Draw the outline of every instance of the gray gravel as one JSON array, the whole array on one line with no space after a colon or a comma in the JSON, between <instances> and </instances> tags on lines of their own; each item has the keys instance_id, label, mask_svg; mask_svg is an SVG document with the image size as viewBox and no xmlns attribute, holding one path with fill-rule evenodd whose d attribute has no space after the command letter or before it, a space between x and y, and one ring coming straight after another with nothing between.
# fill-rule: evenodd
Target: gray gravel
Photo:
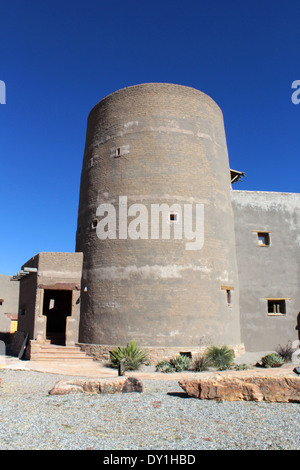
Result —
<instances>
[{"instance_id":1,"label":"gray gravel","mask_svg":"<svg viewBox=\"0 0 300 470\"><path fill-rule=\"evenodd\" d=\"M39 372L9 370L1 369L0 374L2 381L0 388L0 450L7 450L186 450L293 450L300 450L300 404L276 404L272 403L203 401L187 397L176 381L143 380L144 390L142 394L134 393L130 394L110 395L74 394L61 396L49 395L49 391L58 380L70 380L70 377Z\"/></svg>"}]
</instances>

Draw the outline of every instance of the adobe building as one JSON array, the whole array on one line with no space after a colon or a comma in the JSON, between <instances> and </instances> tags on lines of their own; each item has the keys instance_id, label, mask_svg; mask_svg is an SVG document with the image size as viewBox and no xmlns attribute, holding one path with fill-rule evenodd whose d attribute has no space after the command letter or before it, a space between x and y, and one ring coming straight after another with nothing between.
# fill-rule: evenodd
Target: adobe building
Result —
<instances>
[{"instance_id":1,"label":"adobe building","mask_svg":"<svg viewBox=\"0 0 300 470\"><path fill-rule=\"evenodd\" d=\"M279 343L284 344L299 338L300 282L300 194L234 191L231 186L244 174L230 169L222 111L212 99L198 90L173 84L149 83L126 88L111 94L99 102L89 114L81 178L75 253L41 253L25 264L14 278L20 281L20 291L18 335L28 334L30 347L49 341L60 345L78 344L83 349L101 359L107 359L111 349L134 340L156 360L180 353L193 355L209 344L232 346L237 355L245 351L273 350ZM154 209L158 209L158 230L152 219ZM167 237L163 228L170 230Z\"/></svg>"},{"instance_id":2,"label":"adobe building","mask_svg":"<svg viewBox=\"0 0 300 470\"><path fill-rule=\"evenodd\" d=\"M13 276L12 280L11 284L20 284L19 296L18 329L15 335L12 348L15 355L19 352L23 342L26 341L27 351L27 357L39 348L45 342L63 346L74 346L78 341L78 335L80 311L80 292L82 265L82 253L38 253L23 265L20 271Z\"/></svg>"},{"instance_id":3,"label":"adobe building","mask_svg":"<svg viewBox=\"0 0 300 470\"><path fill-rule=\"evenodd\" d=\"M10 280L10 276L6 275L0 275L0 340L7 340L8 337L16 331L17 327L18 314L19 292L19 283L12 283Z\"/></svg>"}]
</instances>

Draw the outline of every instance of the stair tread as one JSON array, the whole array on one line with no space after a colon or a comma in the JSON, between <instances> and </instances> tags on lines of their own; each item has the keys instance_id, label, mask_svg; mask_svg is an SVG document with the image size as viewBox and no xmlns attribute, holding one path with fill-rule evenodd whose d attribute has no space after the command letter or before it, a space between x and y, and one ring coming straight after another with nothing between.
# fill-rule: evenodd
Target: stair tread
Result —
<instances>
[{"instance_id":1,"label":"stair tread","mask_svg":"<svg viewBox=\"0 0 300 470\"><path fill-rule=\"evenodd\" d=\"M37 355L36 360L52 361L63 361L67 360L72 361L76 361L80 360L80 362L86 361L87 362L93 362L93 357L89 356L77 346L67 346L51 344L42 345Z\"/></svg>"}]
</instances>

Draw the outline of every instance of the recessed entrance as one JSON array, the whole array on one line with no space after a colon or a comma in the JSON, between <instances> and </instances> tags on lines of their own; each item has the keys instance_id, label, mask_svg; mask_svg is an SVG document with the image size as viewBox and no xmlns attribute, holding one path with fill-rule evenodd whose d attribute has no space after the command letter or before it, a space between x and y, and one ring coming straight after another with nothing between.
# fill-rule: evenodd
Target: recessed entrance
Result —
<instances>
[{"instance_id":1,"label":"recessed entrance","mask_svg":"<svg viewBox=\"0 0 300 470\"><path fill-rule=\"evenodd\" d=\"M46 329L46 339L50 340L51 344L66 345L66 322L67 316L71 316L72 310L72 290L58 290L44 289L43 315L47 316Z\"/></svg>"}]
</instances>

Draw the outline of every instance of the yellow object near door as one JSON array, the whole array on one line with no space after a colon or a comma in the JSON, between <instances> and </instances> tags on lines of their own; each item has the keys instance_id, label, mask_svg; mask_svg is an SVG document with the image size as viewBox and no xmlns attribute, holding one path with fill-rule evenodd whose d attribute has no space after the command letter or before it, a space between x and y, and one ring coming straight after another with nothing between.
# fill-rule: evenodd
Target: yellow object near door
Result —
<instances>
[{"instance_id":1,"label":"yellow object near door","mask_svg":"<svg viewBox=\"0 0 300 470\"><path fill-rule=\"evenodd\" d=\"M17 320L11 320L10 331L10 333L15 333L17 330L17 324L18 324Z\"/></svg>"}]
</instances>

